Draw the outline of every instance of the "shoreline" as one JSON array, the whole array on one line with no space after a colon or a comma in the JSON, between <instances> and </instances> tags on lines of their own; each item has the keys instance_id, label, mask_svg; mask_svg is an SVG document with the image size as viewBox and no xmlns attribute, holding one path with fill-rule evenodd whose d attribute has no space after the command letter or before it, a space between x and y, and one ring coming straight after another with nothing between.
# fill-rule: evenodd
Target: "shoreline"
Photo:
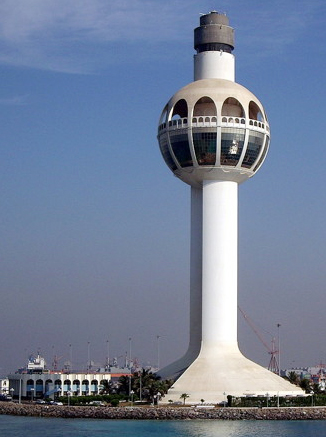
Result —
<instances>
[{"instance_id":1,"label":"shoreline","mask_svg":"<svg viewBox=\"0 0 326 437\"><path fill-rule=\"evenodd\" d=\"M93 419L128 420L199 420L203 419L216 420L326 420L326 407L288 407L240 408L232 407L207 409L203 408L183 407L110 407L88 406L62 406L42 405L18 404L11 402L0 402L0 415L10 415L34 417L64 418Z\"/></svg>"}]
</instances>

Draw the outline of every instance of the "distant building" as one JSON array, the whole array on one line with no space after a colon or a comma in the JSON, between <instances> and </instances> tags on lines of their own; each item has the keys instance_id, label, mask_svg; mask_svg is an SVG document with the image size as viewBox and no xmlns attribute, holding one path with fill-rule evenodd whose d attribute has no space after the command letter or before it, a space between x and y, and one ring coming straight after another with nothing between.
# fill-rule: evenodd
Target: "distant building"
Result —
<instances>
[{"instance_id":1,"label":"distant building","mask_svg":"<svg viewBox=\"0 0 326 437\"><path fill-rule=\"evenodd\" d=\"M66 396L69 394L72 396L86 396L99 394L103 380L110 381L111 379L111 373L58 373L60 372L51 373L25 373L9 374L9 382L10 392L15 397L30 398L28 399L48 397L52 398L62 396Z\"/></svg>"},{"instance_id":2,"label":"distant building","mask_svg":"<svg viewBox=\"0 0 326 437\"><path fill-rule=\"evenodd\" d=\"M119 377L131 373L126 369L121 369L115 368L115 373L109 372L103 369L96 371L89 371L85 372L79 371L72 372L64 371L53 371L46 369L46 363L43 357L38 354L36 358L30 358L26 367L13 374L8 375L8 389L13 396L17 398L33 399L47 397L52 398L62 396L84 396L95 395L100 393L103 381L110 381Z\"/></svg>"},{"instance_id":3,"label":"distant building","mask_svg":"<svg viewBox=\"0 0 326 437\"><path fill-rule=\"evenodd\" d=\"M7 378L2 378L4 379L0 379L0 394L9 394L9 379Z\"/></svg>"},{"instance_id":4,"label":"distant building","mask_svg":"<svg viewBox=\"0 0 326 437\"><path fill-rule=\"evenodd\" d=\"M296 374L300 380L307 379L313 384L317 384L320 390L325 391L326 387L326 365L322 363L316 366L306 367L290 368L283 371L282 374L287 377L292 373Z\"/></svg>"}]
</instances>

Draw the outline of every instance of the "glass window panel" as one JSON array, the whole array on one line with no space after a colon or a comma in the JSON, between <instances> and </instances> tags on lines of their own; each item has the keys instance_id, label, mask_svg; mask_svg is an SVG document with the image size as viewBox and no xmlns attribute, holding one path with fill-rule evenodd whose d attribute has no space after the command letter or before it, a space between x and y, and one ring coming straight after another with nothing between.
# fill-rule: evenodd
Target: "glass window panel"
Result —
<instances>
[{"instance_id":1,"label":"glass window panel","mask_svg":"<svg viewBox=\"0 0 326 437\"><path fill-rule=\"evenodd\" d=\"M254 169L255 172L257 169L261 164L265 158L267 151L268 151L269 143L270 140L268 136L266 137L266 141L265 145L264 150L259 160Z\"/></svg>"},{"instance_id":2,"label":"glass window panel","mask_svg":"<svg viewBox=\"0 0 326 437\"><path fill-rule=\"evenodd\" d=\"M245 131L244 129L226 128L222 128L221 137L221 157L220 161L221 165L236 166L240 158L244 145Z\"/></svg>"},{"instance_id":3,"label":"glass window panel","mask_svg":"<svg viewBox=\"0 0 326 437\"><path fill-rule=\"evenodd\" d=\"M257 159L264 141L264 135L263 133L251 131L249 135L248 143L246 153L242 163L241 167L247 168L251 168Z\"/></svg>"},{"instance_id":4,"label":"glass window panel","mask_svg":"<svg viewBox=\"0 0 326 437\"><path fill-rule=\"evenodd\" d=\"M177 167L175 163L174 162L169 150L167 140L167 136L166 134L159 136L159 144L161 153L168 167L173 171L177 169Z\"/></svg>"},{"instance_id":5,"label":"glass window panel","mask_svg":"<svg viewBox=\"0 0 326 437\"><path fill-rule=\"evenodd\" d=\"M191 156L189 147L188 134L186 133L179 133L171 135L171 132L170 135L170 139L173 152L177 159L181 167L185 167L192 166L193 164Z\"/></svg>"},{"instance_id":6,"label":"glass window panel","mask_svg":"<svg viewBox=\"0 0 326 437\"><path fill-rule=\"evenodd\" d=\"M216 157L216 144L217 136L216 132L207 132L206 130L202 132L193 132L193 140L196 157L197 161L199 165L215 165Z\"/></svg>"}]
</instances>

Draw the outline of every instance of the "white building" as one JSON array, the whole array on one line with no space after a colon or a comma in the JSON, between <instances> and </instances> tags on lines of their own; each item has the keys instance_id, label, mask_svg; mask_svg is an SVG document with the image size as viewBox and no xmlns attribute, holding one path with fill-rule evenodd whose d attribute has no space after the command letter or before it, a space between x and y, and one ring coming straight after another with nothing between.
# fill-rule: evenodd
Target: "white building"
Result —
<instances>
[{"instance_id":1,"label":"white building","mask_svg":"<svg viewBox=\"0 0 326 437\"><path fill-rule=\"evenodd\" d=\"M9 394L9 379L7 378L2 378L4 379L0 379L0 394Z\"/></svg>"},{"instance_id":2,"label":"white building","mask_svg":"<svg viewBox=\"0 0 326 437\"><path fill-rule=\"evenodd\" d=\"M10 394L15 397L28 398L30 399L37 398L60 396L67 396L69 392L72 396L93 395L99 394L103 380L111 381L111 373L66 373L45 371L44 373L22 373L10 374L8 378Z\"/></svg>"},{"instance_id":3,"label":"white building","mask_svg":"<svg viewBox=\"0 0 326 437\"><path fill-rule=\"evenodd\" d=\"M47 369L45 359L38 353L35 358L31 356L25 368L20 370L14 374L9 374L7 381L3 380L4 387L7 387L7 393L17 398L31 399L47 397L51 398L70 395L73 396L83 396L96 395L100 393L103 381L111 381L112 377L117 378L123 375L130 374L130 370L126 368L124 369L110 368L111 372L105 371L72 372L64 371L51 371ZM122 370L121 374L118 370Z\"/></svg>"}]
</instances>

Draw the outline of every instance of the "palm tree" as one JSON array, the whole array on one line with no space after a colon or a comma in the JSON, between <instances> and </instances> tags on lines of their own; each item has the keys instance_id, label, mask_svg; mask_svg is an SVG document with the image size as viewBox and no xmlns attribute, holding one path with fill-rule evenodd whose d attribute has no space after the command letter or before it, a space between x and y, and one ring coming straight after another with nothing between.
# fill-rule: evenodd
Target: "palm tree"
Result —
<instances>
[{"instance_id":1,"label":"palm tree","mask_svg":"<svg viewBox=\"0 0 326 437\"><path fill-rule=\"evenodd\" d=\"M304 393L310 393L312 388L310 382L310 380L306 378L303 378L300 382L299 384L301 388L306 392Z\"/></svg>"},{"instance_id":2,"label":"palm tree","mask_svg":"<svg viewBox=\"0 0 326 437\"><path fill-rule=\"evenodd\" d=\"M128 394L129 392L129 388L134 392L139 399L143 399L147 401L151 402L159 396L164 396L167 392L173 382L169 380L161 380L161 377L147 369L141 369L143 370L134 373L133 375L120 377L119 382L119 393Z\"/></svg>"},{"instance_id":3,"label":"palm tree","mask_svg":"<svg viewBox=\"0 0 326 437\"><path fill-rule=\"evenodd\" d=\"M299 381L299 378L296 372L294 371L290 371L287 376L287 379L293 384L298 385Z\"/></svg>"},{"instance_id":4,"label":"palm tree","mask_svg":"<svg viewBox=\"0 0 326 437\"><path fill-rule=\"evenodd\" d=\"M100 394L111 394L111 392L113 389L113 385L112 381L104 380L102 380L100 390Z\"/></svg>"},{"instance_id":5,"label":"palm tree","mask_svg":"<svg viewBox=\"0 0 326 437\"><path fill-rule=\"evenodd\" d=\"M180 399L183 399L184 403L185 406L185 403L186 399L190 396L186 393L182 393L184 394L181 394Z\"/></svg>"},{"instance_id":6,"label":"palm tree","mask_svg":"<svg viewBox=\"0 0 326 437\"><path fill-rule=\"evenodd\" d=\"M128 395L129 393L129 388L132 387L132 376L124 375L119 378L118 393L121 394Z\"/></svg>"}]
</instances>

